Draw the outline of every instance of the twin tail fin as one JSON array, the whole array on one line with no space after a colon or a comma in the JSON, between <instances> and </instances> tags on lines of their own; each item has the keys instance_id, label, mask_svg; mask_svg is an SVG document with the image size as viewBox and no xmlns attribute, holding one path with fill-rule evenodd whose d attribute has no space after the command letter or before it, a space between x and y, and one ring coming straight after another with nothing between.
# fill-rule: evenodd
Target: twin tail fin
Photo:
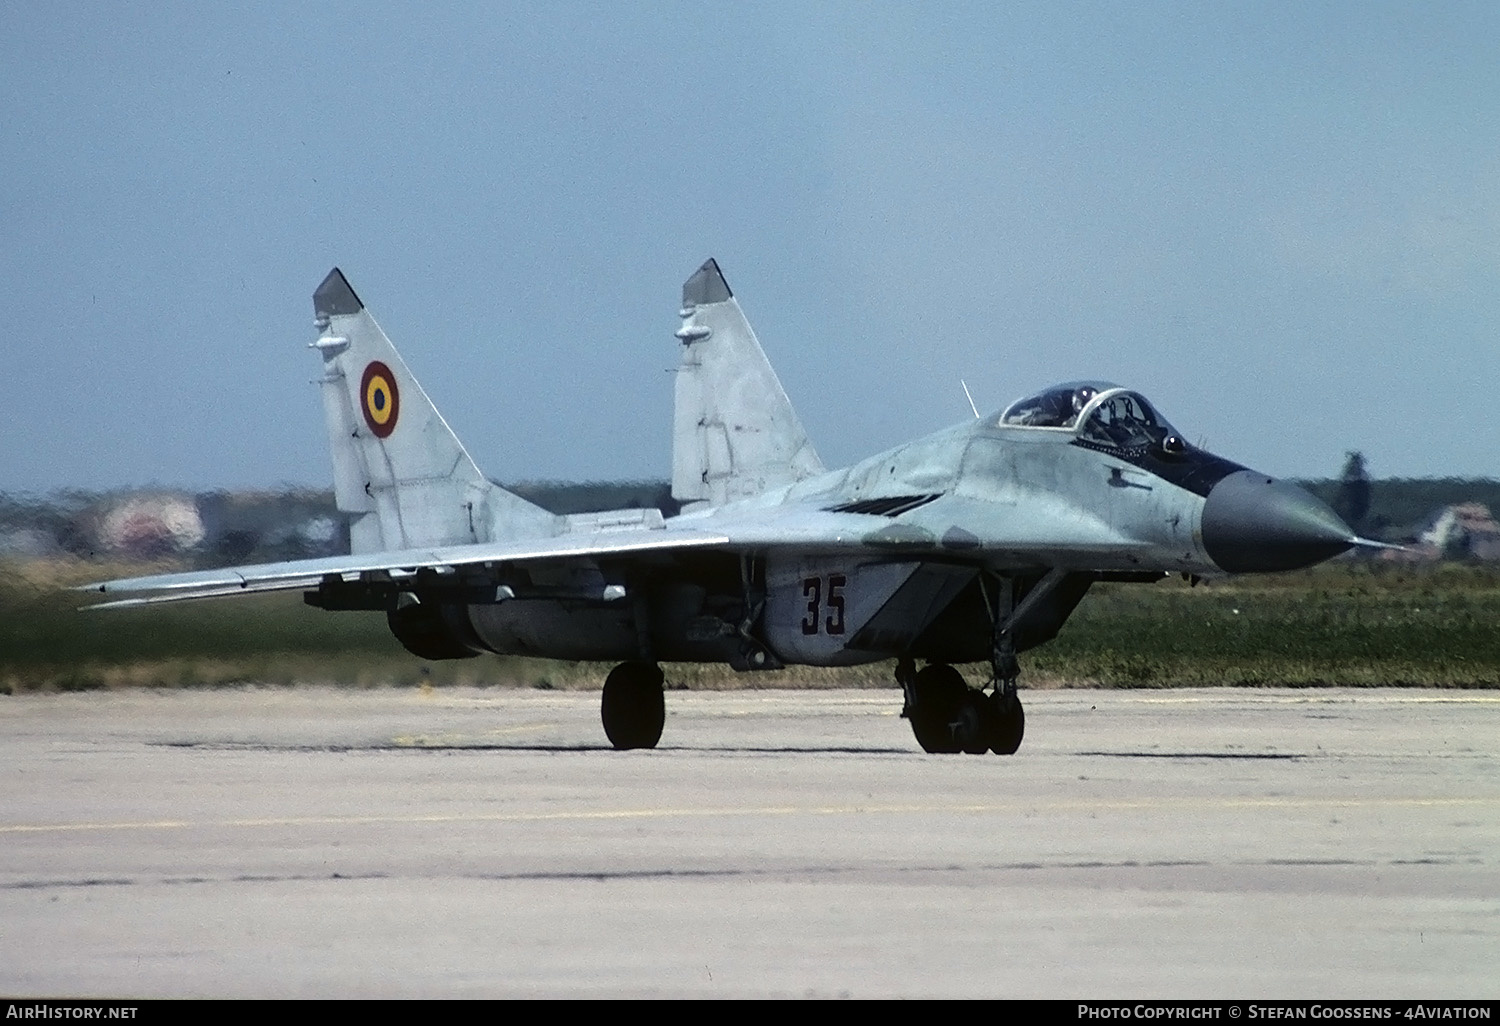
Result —
<instances>
[{"instance_id":1,"label":"twin tail fin","mask_svg":"<svg viewBox=\"0 0 1500 1026\"><path fill-rule=\"evenodd\" d=\"M718 504L752 496L823 472L824 468L756 337L716 262L710 258L683 285L681 316L683 324L676 334L683 347L675 388L672 495L679 501Z\"/></svg>"},{"instance_id":2,"label":"twin tail fin","mask_svg":"<svg viewBox=\"0 0 1500 1026\"><path fill-rule=\"evenodd\" d=\"M562 533L576 526L492 483L481 472L339 269L334 267L313 294L318 337L311 345L323 359L322 394L332 460L337 509L350 516L352 554L489 542ZM683 348L675 395L672 495L680 502L718 505L757 494L822 473L824 468L763 350L715 261L710 258L684 285L679 338Z\"/></svg>"},{"instance_id":3,"label":"twin tail fin","mask_svg":"<svg viewBox=\"0 0 1500 1026\"><path fill-rule=\"evenodd\" d=\"M311 345L322 356L324 373L320 381L333 465L337 509L351 515L351 550L353 554L496 541L512 536L556 533L557 517L486 480L339 269L334 267L313 295L319 337Z\"/></svg>"}]
</instances>

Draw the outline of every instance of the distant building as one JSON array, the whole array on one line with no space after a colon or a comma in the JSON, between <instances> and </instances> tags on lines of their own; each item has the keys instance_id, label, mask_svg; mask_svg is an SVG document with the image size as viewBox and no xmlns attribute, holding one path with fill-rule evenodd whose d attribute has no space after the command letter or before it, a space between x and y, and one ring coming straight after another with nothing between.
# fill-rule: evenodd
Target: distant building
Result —
<instances>
[{"instance_id":1,"label":"distant building","mask_svg":"<svg viewBox=\"0 0 1500 1026\"><path fill-rule=\"evenodd\" d=\"M1496 522L1487 506L1481 503L1473 502L1449 506L1439 511L1428 528L1417 537L1420 543L1434 547L1447 558L1468 558L1482 560L1500 560L1500 523Z\"/></svg>"},{"instance_id":2,"label":"distant building","mask_svg":"<svg viewBox=\"0 0 1500 1026\"><path fill-rule=\"evenodd\" d=\"M1418 533L1406 553L1387 553L1386 558L1404 562L1433 562L1443 559L1500 561L1500 523L1496 522L1488 506L1477 501L1444 506L1430 517L1425 528Z\"/></svg>"},{"instance_id":3,"label":"distant building","mask_svg":"<svg viewBox=\"0 0 1500 1026\"><path fill-rule=\"evenodd\" d=\"M331 494L302 490L287 490L278 492L260 491L202 493L196 498L205 528L204 556L211 562L224 565L240 562L311 558L349 552L345 519L335 510Z\"/></svg>"},{"instance_id":4,"label":"distant building","mask_svg":"<svg viewBox=\"0 0 1500 1026\"><path fill-rule=\"evenodd\" d=\"M168 493L137 493L117 499L100 512L95 523L95 538L98 549L107 553L137 558L149 558L184 552L194 548L204 540L205 531L194 497Z\"/></svg>"},{"instance_id":5,"label":"distant building","mask_svg":"<svg viewBox=\"0 0 1500 1026\"><path fill-rule=\"evenodd\" d=\"M0 527L0 556L8 556L34 558L58 555L62 550L53 533L39 528L23 527Z\"/></svg>"}]
</instances>

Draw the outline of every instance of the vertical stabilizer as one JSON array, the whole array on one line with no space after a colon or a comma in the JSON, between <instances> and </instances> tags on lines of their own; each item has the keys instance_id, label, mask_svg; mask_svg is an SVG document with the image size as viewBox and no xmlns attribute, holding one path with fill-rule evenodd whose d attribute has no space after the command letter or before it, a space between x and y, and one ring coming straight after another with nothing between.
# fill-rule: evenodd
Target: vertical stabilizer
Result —
<instances>
[{"instance_id":1,"label":"vertical stabilizer","mask_svg":"<svg viewBox=\"0 0 1500 1026\"><path fill-rule=\"evenodd\" d=\"M553 532L555 517L486 480L337 267L333 269L313 295L319 338L311 344L323 356L324 374L320 380L331 447L337 507L351 515L351 550L356 553L493 541L510 536Z\"/></svg>"},{"instance_id":2,"label":"vertical stabilizer","mask_svg":"<svg viewBox=\"0 0 1500 1026\"><path fill-rule=\"evenodd\" d=\"M676 334L683 347L675 394L672 495L681 502L704 501L717 505L819 474L824 469L789 400L716 262L711 258L683 285L682 326Z\"/></svg>"}]
</instances>

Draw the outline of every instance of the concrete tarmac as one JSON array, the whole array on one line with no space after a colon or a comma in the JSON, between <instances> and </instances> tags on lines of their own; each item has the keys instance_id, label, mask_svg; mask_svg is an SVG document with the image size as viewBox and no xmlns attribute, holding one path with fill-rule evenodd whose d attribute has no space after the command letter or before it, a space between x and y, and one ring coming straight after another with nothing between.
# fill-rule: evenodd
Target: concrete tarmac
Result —
<instances>
[{"instance_id":1,"label":"concrete tarmac","mask_svg":"<svg viewBox=\"0 0 1500 1026\"><path fill-rule=\"evenodd\" d=\"M1500 978L1500 693L1391 690L1026 691L1027 738L1017 757L926 756L916 748L893 691L670 693L663 746L653 752L611 752L598 725L597 694L457 689L360 691L296 688L0 697L0 935L0 993L36 997L713 996L1155 998L1496 998Z\"/></svg>"}]
</instances>

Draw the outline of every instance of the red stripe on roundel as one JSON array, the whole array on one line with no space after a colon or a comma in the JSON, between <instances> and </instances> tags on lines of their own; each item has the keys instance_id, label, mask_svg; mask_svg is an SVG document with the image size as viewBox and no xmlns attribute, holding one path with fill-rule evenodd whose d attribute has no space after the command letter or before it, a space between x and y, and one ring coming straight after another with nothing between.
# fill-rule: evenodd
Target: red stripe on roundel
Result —
<instances>
[{"instance_id":1,"label":"red stripe on roundel","mask_svg":"<svg viewBox=\"0 0 1500 1026\"><path fill-rule=\"evenodd\" d=\"M375 436L384 439L392 433L398 421L400 402L396 378L387 365L380 361L372 361L363 372L360 389L360 404L365 422Z\"/></svg>"}]
</instances>

